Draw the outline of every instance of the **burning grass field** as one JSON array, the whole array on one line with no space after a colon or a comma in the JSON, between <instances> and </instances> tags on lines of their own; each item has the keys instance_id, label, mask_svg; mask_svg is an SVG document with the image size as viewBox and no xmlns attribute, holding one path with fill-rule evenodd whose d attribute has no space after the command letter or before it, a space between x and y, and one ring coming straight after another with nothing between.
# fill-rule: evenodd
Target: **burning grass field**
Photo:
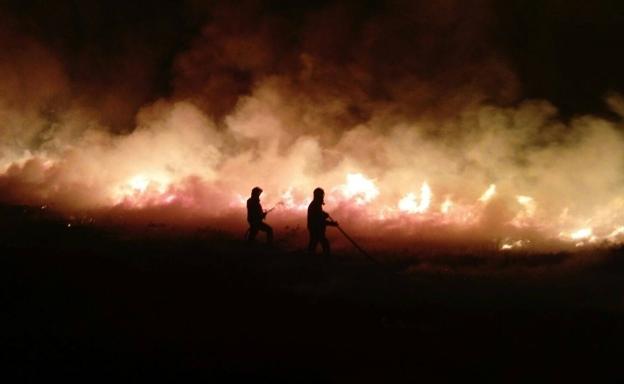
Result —
<instances>
[{"instance_id":1,"label":"burning grass field","mask_svg":"<svg viewBox=\"0 0 624 384\"><path fill-rule=\"evenodd\" d=\"M3 375L24 382L58 378L94 381L115 379L185 381L192 379L227 381L236 379L311 382L393 381L488 379L510 382L538 379L549 381L622 379L620 360L624 333L623 252L620 248L610 247L551 253L503 252L493 248L438 248L423 244L404 249L370 252L380 263L372 263L341 242L337 231L330 238L336 246L331 260L303 253L305 238L300 230L277 228L278 242L274 247L246 246L238 233L195 224L182 227L157 222L129 223L118 215L116 221L72 219L28 206L2 206L1 268L4 315L1 334Z\"/></svg>"}]
</instances>

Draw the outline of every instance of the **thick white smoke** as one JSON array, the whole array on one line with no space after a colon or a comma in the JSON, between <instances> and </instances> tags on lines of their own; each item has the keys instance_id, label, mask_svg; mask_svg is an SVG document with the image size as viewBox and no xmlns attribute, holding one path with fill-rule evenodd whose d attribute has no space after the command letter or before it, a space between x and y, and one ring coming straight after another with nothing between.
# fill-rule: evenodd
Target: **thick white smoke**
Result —
<instances>
[{"instance_id":1,"label":"thick white smoke","mask_svg":"<svg viewBox=\"0 0 624 384\"><path fill-rule=\"evenodd\" d=\"M543 233L544 237L569 237L573 240L605 239L622 224L622 176L624 142L619 124L587 115L565 124L558 120L555 107L544 101L528 101L506 108L485 105L469 106L455 118L440 122L427 119L397 122L384 111L340 134L327 129L325 120L305 117L323 114L326 106L291 99L287 84L274 78L258 84L253 94L240 100L235 110L219 126L189 101L159 101L142 109L137 116L137 128L128 135L112 135L83 119L76 111L63 116L56 132L41 148L19 151L6 140L2 147L5 170L1 179L5 200L37 205L45 204L69 211L118 206L137 208L160 205L199 210L209 219L239 210L251 187L260 184L266 191L263 198L267 207L282 200L297 218L315 186L322 186L328 191L328 209L333 209L362 234L400 222L405 232L428 225L435 228L461 226L472 228L484 238L517 240L519 230L528 228ZM427 134L435 123L454 133L440 138ZM494 184L490 197L483 195ZM423 196L423 184L429 192Z\"/></svg>"}]
</instances>

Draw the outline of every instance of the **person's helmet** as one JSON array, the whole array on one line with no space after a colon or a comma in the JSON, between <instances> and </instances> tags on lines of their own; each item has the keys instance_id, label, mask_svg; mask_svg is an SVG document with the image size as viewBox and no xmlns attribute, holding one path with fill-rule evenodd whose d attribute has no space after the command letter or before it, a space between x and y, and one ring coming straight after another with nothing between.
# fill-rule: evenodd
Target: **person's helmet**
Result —
<instances>
[{"instance_id":1,"label":"person's helmet","mask_svg":"<svg viewBox=\"0 0 624 384\"><path fill-rule=\"evenodd\" d=\"M253 188L251 192L252 196L259 196L262 192L263 191L259 186L258 188L257 186Z\"/></svg>"},{"instance_id":2,"label":"person's helmet","mask_svg":"<svg viewBox=\"0 0 624 384\"><path fill-rule=\"evenodd\" d=\"M321 199L324 197L325 193L323 189L319 187L318 187L314 190L313 195L314 193L314 199Z\"/></svg>"}]
</instances>

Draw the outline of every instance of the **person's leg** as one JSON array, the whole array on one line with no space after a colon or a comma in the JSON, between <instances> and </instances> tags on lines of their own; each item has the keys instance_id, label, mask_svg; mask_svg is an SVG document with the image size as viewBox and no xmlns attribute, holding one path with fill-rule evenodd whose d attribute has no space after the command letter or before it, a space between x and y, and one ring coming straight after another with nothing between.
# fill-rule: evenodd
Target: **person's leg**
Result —
<instances>
[{"instance_id":1,"label":"person's leg","mask_svg":"<svg viewBox=\"0 0 624 384\"><path fill-rule=\"evenodd\" d=\"M249 242L254 242L256 236L259 230L259 227L256 225L251 225L249 229L248 243Z\"/></svg>"},{"instance_id":2,"label":"person's leg","mask_svg":"<svg viewBox=\"0 0 624 384\"><path fill-rule=\"evenodd\" d=\"M323 235L321 239L320 240L323 250L323 254L326 256L330 256L330 245L328 239Z\"/></svg>"},{"instance_id":3,"label":"person's leg","mask_svg":"<svg viewBox=\"0 0 624 384\"><path fill-rule=\"evenodd\" d=\"M273 239L273 231L272 227L265 223L261 223L260 228L262 231L266 232L267 241L270 245L272 243Z\"/></svg>"},{"instance_id":4,"label":"person's leg","mask_svg":"<svg viewBox=\"0 0 624 384\"><path fill-rule=\"evenodd\" d=\"M309 235L309 240L308 251L311 253L315 253L316 247L318 242L318 238L316 234L312 232L310 232Z\"/></svg>"}]
</instances>

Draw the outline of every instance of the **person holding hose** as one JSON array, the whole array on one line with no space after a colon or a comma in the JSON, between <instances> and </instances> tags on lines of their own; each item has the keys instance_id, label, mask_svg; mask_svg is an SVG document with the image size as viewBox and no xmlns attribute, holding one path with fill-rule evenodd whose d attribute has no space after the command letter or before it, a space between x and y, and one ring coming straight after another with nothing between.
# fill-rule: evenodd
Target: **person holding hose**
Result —
<instances>
[{"instance_id":1,"label":"person holding hose","mask_svg":"<svg viewBox=\"0 0 624 384\"><path fill-rule=\"evenodd\" d=\"M330 245L325 233L327 226L333 226L338 227L338 222L330 219L329 214L323 211L322 207L324 204L324 190L321 188L316 188L313 193L313 201L308 205L307 220L307 226L309 233L309 240L308 251L311 253L315 253L318 243L320 243L322 247L324 256L330 256Z\"/></svg>"}]
</instances>

